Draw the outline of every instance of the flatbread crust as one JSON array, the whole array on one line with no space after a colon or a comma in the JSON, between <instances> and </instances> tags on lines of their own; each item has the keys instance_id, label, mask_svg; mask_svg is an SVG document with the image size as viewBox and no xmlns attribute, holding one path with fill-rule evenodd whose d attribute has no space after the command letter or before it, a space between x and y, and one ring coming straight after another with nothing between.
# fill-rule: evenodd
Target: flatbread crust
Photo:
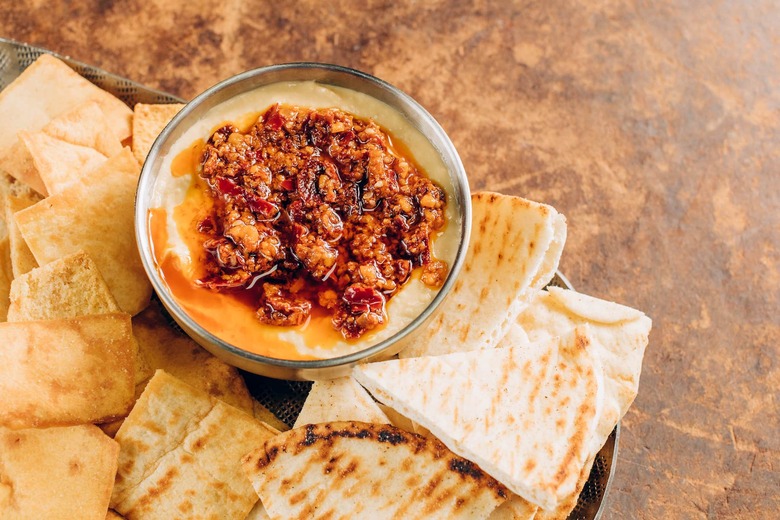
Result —
<instances>
[{"instance_id":1,"label":"flatbread crust","mask_svg":"<svg viewBox=\"0 0 780 520\"><path fill-rule=\"evenodd\" d=\"M77 184L22 211L15 213L14 217L20 230L37 261L42 265L80 250L86 251L95 262L121 309L131 314L137 314L148 304L151 293L151 286L143 269L135 242L134 227L134 206L137 178L140 168L128 148L119 153Z\"/></svg>"},{"instance_id":2,"label":"flatbread crust","mask_svg":"<svg viewBox=\"0 0 780 520\"><path fill-rule=\"evenodd\" d=\"M135 157L139 163L143 164L155 140L169 122L184 106L183 104L143 104L139 103L134 106L132 150Z\"/></svg>"},{"instance_id":3,"label":"flatbread crust","mask_svg":"<svg viewBox=\"0 0 780 520\"><path fill-rule=\"evenodd\" d=\"M243 412L158 370L115 437L121 446L117 476L111 500L111 507L130 520L139 519L149 520L185 517L195 519L245 518L257 501L257 496L241 470L240 458L258 444L274 436L278 432Z\"/></svg>"},{"instance_id":4,"label":"flatbread crust","mask_svg":"<svg viewBox=\"0 0 780 520\"><path fill-rule=\"evenodd\" d=\"M79 251L73 254L59 259L37 268L22 276L15 278L11 286L8 321L32 321L75 317L89 315L121 312L95 264L86 252Z\"/></svg>"},{"instance_id":5,"label":"flatbread crust","mask_svg":"<svg viewBox=\"0 0 780 520\"><path fill-rule=\"evenodd\" d=\"M388 518L484 518L506 499L507 490L472 463L453 454L438 440L409 433L393 426L353 422L337 422L301 427L276 436L244 458L244 468L271 518L329 519L354 518L371 518L377 520Z\"/></svg>"},{"instance_id":6,"label":"flatbread crust","mask_svg":"<svg viewBox=\"0 0 780 520\"><path fill-rule=\"evenodd\" d=\"M101 520L105 518L116 471L119 446L93 425L15 430L0 428L0 511L2 517L15 519L76 518L86 520Z\"/></svg>"},{"instance_id":7,"label":"flatbread crust","mask_svg":"<svg viewBox=\"0 0 780 520\"><path fill-rule=\"evenodd\" d=\"M378 399L428 429L454 452L477 463L481 468L524 499L545 509L552 509L574 490L581 470L587 461L591 440L596 429L603 400L603 375L600 362L590 344L587 328L577 329L566 337L535 344L457 353L442 356L394 360L358 366L353 371L353 376Z\"/></svg>"},{"instance_id":8,"label":"flatbread crust","mask_svg":"<svg viewBox=\"0 0 780 520\"><path fill-rule=\"evenodd\" d=\"M488 192L472 194L473 221L471 241L461 275L435 316L410 346L398 353L401 358L436 355L494 347L505 334L518 315L528 304L534 295L548 283L556 271L566 234L565 218L550 206L511 196Z\"/></svg>"},{"instance_id":9,"label":"flatbread crust","mask_svg":"<svg viewBox=\"0 0 780 520\"><path fill-rule=\"evenodd\" d=\"M131 333L130 317L126 314L105 314L69 319L0 324L0 398L0 426L15 428L43 427L107 421L127 413L132 403L134 386L134 369L136 346Z\"/></svg>"},{"instance_id":10,"label":"flatbread crust","mask_svg":"<svg viewBox=\"0 0 780 520\"><path fill-rule=\"evenodd\" d=\"M356 421L368 423L389 424L389 420L368 393L350 375L332 380L314 382L301 411L293 427L296 428L308 424L345 421Z\"/></svg>"}]
</instances>

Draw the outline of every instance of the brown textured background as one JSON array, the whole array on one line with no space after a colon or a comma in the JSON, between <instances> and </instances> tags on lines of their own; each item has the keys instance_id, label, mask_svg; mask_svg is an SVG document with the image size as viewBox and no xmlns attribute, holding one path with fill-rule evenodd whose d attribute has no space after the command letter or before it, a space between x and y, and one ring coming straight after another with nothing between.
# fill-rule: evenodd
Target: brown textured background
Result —
<instances>
[{"instance_id":1,"label":"brown textured background","mask_svg":"<svg viewBox=\"0 0 780 520\"><path fill-rule=\"evenodd\" d=\"M640 307L655 319L638 398L624 420L616 480L608 501L608 518L773 518L780 514L780 280L778 247L780 240L780 11L771 1L597 1L475 2L453 1L274 2L185 0L69 1L20 0L0 2L0 35L47 48L186 98L235 73L267 64L307 60L337 63L373 73L411 94L439 120L460 152L474 189L492 189L550 203L569 217L569 237L560 268L580 291Z\"/></svg>"}]
</instances>

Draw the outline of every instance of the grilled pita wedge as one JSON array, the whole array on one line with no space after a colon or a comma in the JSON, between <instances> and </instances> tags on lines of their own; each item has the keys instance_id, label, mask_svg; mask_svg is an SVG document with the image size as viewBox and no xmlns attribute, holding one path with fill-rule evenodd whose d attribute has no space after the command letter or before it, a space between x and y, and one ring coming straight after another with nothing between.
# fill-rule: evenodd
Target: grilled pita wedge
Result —
<instances>
[{"instance_id":1,"label":"grilled pita wedge","mask_svg":"<svg viewBox=\"0 0 780 520\"><path fill-rule=\"evenodd\" d=\"M389 420L368 393L351 377L343 377L328 381L318 381L314 383L301 411L293 427L296 428L308 424L343 421L355 421L382 424L390 424Z\"/></svg>"},{"instance_id":2,"label":"grilled pita wedge","mask_svg":"<svg viewBox=\"0 0 780 520\"><path fill-rule=\"evenodd\" d=\"M378 399L429 430L455 453L475 462L485 471L526 500L545 509L552 509L575 489L579 475L586 462L603 406L603 370L585 327L566 336L535 344L457 353L441 356L386 361L355 367L353 376Z\"/></svg>"},{"instance_id":3,"label":"grilled pita wedge","mask_svg":"<svg viewBox=\"0 0 780 520\"><path fill-rule=\"evenodd\" d=\"M587 481L593 461L617 422L626 412L637 394L642 361L652 323L641 311L565 289L552 287L540 292L529 307L518 318L516 328L501 343L510 344L515 333L537 341L544 341L547 337L565 335L578 326L588 324L593 341L591 346L599 351L605 375L605 395L604 404L597 430L591 444L589 461L583 469L574 492L553 511L540 512L538 518L542 520L565 520L577 503L577 499Z\"/></svg>"},{"instance_id":4,"label":"grilled pita wedge","mask_svg":"<svg viewBox=\"0 0 780 520\"><path fill-rule=\"evenodd\" d=\"M472 463L454 455L439 441L407 432L392 426L353 422L339 422L305 426L291 430L273 438L244 458L244 468L271 518L329 519L370 518L377 520L396 518L467 519L485 518L506 499L507 490Z\"/></svg>"},{"instance_id":5,"label":"grilled pita wedge","mask_svg":"<svg viewBox=\"0 0 780 520\"><path fill-rule=\"evenodd\" d=\"M0 430L0 517L12 519L77 518L87 520L101 520L105 518L116 471L119 446L92 424L44 429Z\"/></svg>"},{"instance_id":6,"label":"grilled pita wedge","mask_svg":"<svg viewBox=\"0 0 780 520\"><path fill-rule=\"evenodd\" d=\"M555 273L566 236L565 218L552 207L516 197L486 192L472 195L473 217L472 236L462 273L436 316L421 334L416 342L399 353L399 357L404 358L432 355L494 347L507 332L519 313L529 304L534 295L550 281Z\"/></svg>"}]
</instances>

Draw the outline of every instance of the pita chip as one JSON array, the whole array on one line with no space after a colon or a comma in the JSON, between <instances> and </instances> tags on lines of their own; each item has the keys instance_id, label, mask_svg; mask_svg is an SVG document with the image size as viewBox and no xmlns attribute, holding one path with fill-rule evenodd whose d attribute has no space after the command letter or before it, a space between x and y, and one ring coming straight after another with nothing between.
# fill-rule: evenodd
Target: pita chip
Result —
<instances>
[{"instance_id":1,"label":"pita chip","mask_svg":"<svg viewBox=\"0 0 780 520\"><path fill-rule=\"evenodd\" d=\"M588 458L591 440L596 430L603 399L603 377L600 361L592 350L586 326L562 338L534 344L449 354L441 356L395 360L358 366L353 371L354 377L378 399L428 429L455 453L470 460L522 498L545 509L552 509L574 491L580 473Z\"/></svg>"},{"instance_id":2,"label":"pita chip","mask_svg":"<svg viewBox=\"0 0 780 520\"><path fill-rule=\"evenodd\" d=\"M106 161L108 157L93 149L85 146L77 145L52 137L42 132L19 132L18 137L32 158L35 168L49 195L59 193L79 182L83 176Z\"/></svg>"},{"instance_id":3,"label":"pita chip","mask_svg":"<svg viewBox=\"0 0 780 520\"><path fill-rule=\"evenodd\" d=\"M241 469L241 457L259 444L276 435L276 431L245 413L200 390L196 389L161 371L157 371L115 437L120 445L118 470L110 506L129 520L142 518L146 520L178 518L245 518L257 501L257 496Z\"/></svg>"},{"instance_id":4,"label":"pita chip","mask_svg":"<svg viewBox=\"0 0 780 520\"><path fill-rule=\"evenodd\" d=\"M106 157L111 157L122 151L122 143L112 131L105 116L96 101L88 101L61 115L49 122L41 131L47 135L71 144L92 148Z\"/></svg>"},{"instance_id":5,"label":"pita chip","mask_svg":"<svg viewBox=\"0 0 780 520\"><path fill-rule=\"evenodd\" d=\"M0 167L16 178L26 183L43 195L47 194L45 187L34 168L31 157L25 152L17 136L19 131L36 132L42 130L50 121L90 101L97 103L114 137L119 141L130 137L132 112L122 101L91 83L60 60L45 53L0 93L0 119L4 122L0 130Z\"/></svg>"},{"instance_id":6,"label":"pita chip","mask_svg":"<svg viewBox=\"0 0 780 520\"><path fill-rule=\"evenodd\" d=\"M43 427L107 421L126 414L132 403L134 387L134 369L136 346L131 333L130 317L125 314L106 314L69 319L12 323L0 323L0 401L0 426L15 428Z\"/></svg>"},{"instance_id":7,"label":"pita chip","mask_svg":"<svg viewBox=\"0 0 780 520\"><path fill-rule=\"evenodd\" d=\"M438 440L413 434L392 426L355 422L336 422L321 424L312 424L277 435L243 459L244 468L270 517L275 518L341 519L354 518L390 519L395 518L467 519L484 518L506 499L507 490L472 463L453 454Z\"/></svg>"},{"instance_id":8,"label":"pita chip","mask_svg":"<svg viewBox=\"0 0 780 520\"><path fill-rule=\"evenodd\" d=\"M77 518L85 520L104 520L116 472L119 445L92 425L14 430L0 428L0 508L3 518Z\"/></svg>"},{"instance_id":9,"label":"pita chip","mask_svg":"<svg viewBox=\"0 0 780 520\"><path fill-rule=\"evenodd\" d=\"M301 411L293 427L296 428L308 424L343 421L356 421L368 423L389 424L389 420L368 393L351 377L347 376L331 380L314 382Z\"/></svg>"},{"instance_id":10,"label":"pita chip","mask_svg":"<svg viewBox=\"0 0 780 520\"><path fill-rule=\"evenodd\" d=\"M40 200L39 196L30 194L30 196L21 196L7 195L5 202L5 213L9 236L10 255L13 277L16 278L39 266L36 261L20 232L13 218L14 213L18 212L31 206Z\"/></svg>"},{"instance_id":11,"label":"pita chip","mask_svg":"<svg viewBox=\"0 0 780 520\"><path fill-rule=\"evenodd\" d=\"M133 327L140 349L152 370L160 369L187 384L204 391L214 397L251 415L253 411L253 401L243 379L237 369L223 362L201 347L187 336L174 330L162 314L159 303L155 302L133 319Z\"/></svg>"},{"instance_id":12,"label":"pita chip","mask_svg":"<svg viewBox=\"0 0 780 520\"><path fill-rule=\"evenodd\" d=\"M78 183L14 215L17 224L38 263L42 265L83 249L93 259L121 309L131 314L139 313L148 304L151 293L151 286L143 269L134 239L134 200L139 166L128 149L124 149L119 155L113 157Z\"/></svg>"},{"instance_id":13,"label":"pita chip","mask_svg":"<svg viewBox=\"0 0 780 520\"><path fill-rule=\"evenodd\" d=\"M0 93L0 118L4 123L0 129L0 143L12 143L18 131L38 131L53 119L70 110L88 101L95 101L100 107L114 135L121 141L131 136L132 111L122 101L88 81L60 60L46 53L40 57Z\"/></svg>"},{"instance_id":14,"label":"pita chip","mask_svg":"<svg viewBox=\"0 0 780 520\"><path fill-rule=\"evenodd\" d=\"M134 106L132 150L135 157L139 163L143 164L155 140L169 122L184 106L183 104L139 104Z\"/></svg>"},{"instance_id":15,"label":"pita chip","mask_svg":"<svg viewBox=\"0 0 780 520\"><path fill-rule=\"evenodd\" d=\"M120 312L118 305L109 290L94 262L85 251L79 251L32 270L28 273L17 278L12 282L10 297L11 301L8 316L8 321L30 321L69 318L88 315Z\"/></svg>"},{"instance_id":16,"label":"pita chip","mask_svg":"<svg viewBox=\"0 0 780 520\"><path fill-rule=\"evenodd\" d=\"M534 295L546 285L555 273L566 234L565 218L552 207L516 197L487 192L472 194L473 219L472 234L466 259L460 276L439 311L414 343L400 352L398 357L405 358L495 347L518 315L528 304Z\"/></svg>"}]
</instances>

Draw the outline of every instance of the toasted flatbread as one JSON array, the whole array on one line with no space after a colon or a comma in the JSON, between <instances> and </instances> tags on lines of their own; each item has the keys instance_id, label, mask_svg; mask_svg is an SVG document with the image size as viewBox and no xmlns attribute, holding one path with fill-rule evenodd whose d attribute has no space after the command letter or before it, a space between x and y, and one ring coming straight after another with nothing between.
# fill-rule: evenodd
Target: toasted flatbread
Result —
<instances>
[{"instance_id":1,"label":"toasted flatbread","mask_svg":"<svg viewBox=\"0 0 780 520\"><path fill-rule=\"evenodd\" d=\"M6 149L0 149L0 170L13 173L12 177L29 186L42 196L49 195L42 180L38 174L32 158L28 150L16 136L12 145Z\"/></svg>"},{"instance_id":2,"label":"toasted flatbread","mask_svg":"<svg viewBox=\"0 0 780 520\"><path fill-rule=\"evenodd\" d=\"M505 334L518 315L528 304L536 292L546 285L555 273L566 233L565 218L552 207L516 197L486 192L472 194L473 220L472 235L462 273L436 315L414 343L399 353L399 357L404 358L432 355L494 347Z\"/></svg>"},{"instance_id":3,"label":"toasted flatbread","mask_svg":"<svg viewBox=\"0 0 780 520\"><path fill-rule=\"evenodd\" d=\"M548 338L567 334L579 326L587 325L592 339L590 347L596 350L603 367L605 376L605 400L598 429L599 435L594 441L594 454L599 450L619 420L626 412L637 394L643 357L652 325L651 319L636 309L557 287L550 287L545 291L540 292L527 310L518 317L517 323L530 341L543 341ZM513 339L509 335L502 344L509 345Z\"/></svg>"},{"instance_id":4,"label":"toasted flatbread","mask_svg":"<svg viewBox=\"0 0 780 520\"><path fill-rule=\"evenodd\" d=\"M270 520L270 517L266 511L261 501L259 499L258 501L250 512L247 516L245 520Z\"/></svg>"},{"instance_id":5,"label":"toasted flatbread","mask_svg":"<svg viewBox=\"0 0 780 520\"><path fill-rule=\"evenodd\" d=\"M122 145L120 140L112 131L105 116L96 102L90 101L82 104L50 121L42 130L45 134L68 143L91 148L107 157L114 156L122 151Z\"/></svg>"},{"instance_id":6,"label":"toasted flatbread","mask_svg":"<svg viewBox=\"0 0 780 520\"><path fill-rule=\"evenodd\" d=\"M93 425L14 430L0 428L0 517L12 519L77 518L85 520L101 520L105 518L116 471L119 446Z\"/></svg>"},{"instance_id":7,"label":"toasted flatbread","mask_svg":"<svg viewBox=\"0 0 780 520\"><path fill-rule=\"evenodd\" d=\"M241 457L253 448L274 436L276 431L245 413L158 370L115 437L120 445L119 466L110 506L128 519L213 518L245 518L257 501L257 496L241 470Z\"/></svg>"},{"instance_id":8,"label":"toasted flatbread","mask_svg":"<svg viewBox=\"0 0 780 520\"><path fill-rule=\"evenodd\" d=\"M517 495L512 493L509 497L507 501L502 504L488 517L488 520L537 520L540 509L526 500Z\"/></svg>"},{"instance_id":9,"label":"toasted flatbread","mask_svg":"<svg viewBox=\"0 0 780 520\"><path fill-rule=\"evenodd\" d=\"M135 157L139 163L143 164L154 142L160 133L170 121L184 106L183 104L139 104L134 106L132 150Z\"/></svg>"},{"instance_id":10,"label":"toasted flatbread","mask_svg":"<svg viewBox=\"0 0 780 520\"><path fill-rule=\"evenodd\" d=\"M271 518L300 518L315 519L370 518L378 520L386 518L484 518L506 499L507 490L472 463L453 454L438 440L409 433L393 426L353 422L336 422L302 427L278 435L244 457L244 468Z\"/></svg>"},{"instance_id":11,"label":"toasted flatbread","mask_svg":"<svg viewBox=\"0 0 780 520\"><path fill-rule=\"evenodd\" d=\"M134 369L136 346L131 333L130 317L125 314L106 314L69 319L11 323L0 323L0 400L0 426L15 428L41 427L106 421L126 414L132 403L134 387Z\"/></svg>"},{"instance_id":12,"label":"toasted flatbread","mask_svg":"<svg viewBox=\"0 0 780 520\"><path fill-rule=\"evenodd\" d=\"M293 427L297 428L306 424L313 424L329 422L353 421L382 424L389 424L389 420L368 393L350 376L330 380L314 382L301 411Z\"/></svg>"},{"instance_id":13,"label":"toasted flatbread","mask_svg":"<svg viewBox=\"0 0 780 520\"><path fill-rule=\"evenodd\" d=\"M10 303L9 297L10 289L13 277L10 255L10 238L8 230L6 226L4 215L0 211L0 322L6 321Z\"/></svg>"},{"instance_id":14,"label":"toasted flatbread","mask_svg":"<svg viewBox=\"0 0 780 520\"><path fill-rule=\"evenodd\" d=\"M214 397L249 414L253 414L253 402L243 379L235 367L228 365L205 350L184 334L175 332L162 314L159 303L153 302L150 306L133 319L133 327L140 349L153 371L160 369L189 385L202 390Z\"/></svg>"},{"instance_id":15,"label":"toasted flatbread","mask_svg":"<svg viewBox=\"0 0 780 520\"><path fill-rule=\"evenodd\" d=\"M7 225L9 237L10 253L10 257L13 277L16 278L39 266L36 261L20 232L13 218L13 214L29 207L41 200L37 195L25 196L21 196L7 195L5 202L5 218Z\"/></svg>"},{"instance_id":16,"label":"toasted flatbread","mask_svg":"<svg viewBox=\"0 0 780 520\"><path fill-rule=\"evenodd\" d=\"M605 398L596 433L591 442L589 461L583 468L574 492L551 511L539 511L538 520L565 520L576 505L578 497L587 481L594 459L616 424L625 413L637 394L642 361L652 323L641 311L565 289L551 287L544 291L540 292L529 307L518 317L517 328L508 334L502 344L510 344L515 334L521 334L535 341L543 341L547 338L566 334L578 326L588 324L593 341L592 347L598 350L605 375Z\"/></svg>"},{"instance_id":17,"label":"toasted flatbread","mask_svg":"<svg viewBox=\"0 0 780 520\"><path fill-rule=\"evenodd\" d=\"M0 129L0 143L6 146L11 143L19 131L36 131L41 129L54 118L90 100L97 102L104 114L114 135L121 141L131 136L132 111L122 101L91 83L60 60L45 53L40 57L0 93L0 118L4 123Z\"/></svg>"},{"instance_id":18,"label":"toasted flatbread","mask_svg":"<svg viewBox=\"0 0 780 520\"><path fill-rule=\"evenodd\" d=\"M11 302L8 314L8 321L30 321L69 318L88 315L120 312L120 308L113 297L95 264L86 252L80 251L49 263L15 279L12 284L10 296Z\"/></svg>"},{"instance_id":19,"label":"toasted flatbread","mask_svg":"<svg viewBox=\"0 0 780 520\"><path fill-rule=\"evenodd\" d=\"M574 331L566 337L529 345L464 352L440 356L386 361L355 367L353 376L378 399L428 429L454 452L473 461L516 494L542 508L552 509L574 490L579 474L587 459L591 440L595 432L603 399L603 373L585 328Z\"/></svg>"},{"instance_id":20,"label":"toasted flatbread","mask_svg":"<svg viewBox=\"0 0 780 520\"><path fill-rule=\"evenodd\" d=\"M33 164L49 195L60 193L69 187L79 182L89 172L95 169L106 161L108 157L92 148L67 142L50 136L43 132L23 132L18 133L19 139L33 160Z\"/></svg>"},{"instance_id":21,"label":"toasted flatbread","mask_svg":"<svg viewBox=\"0 0 780 520\"><path fill-rule=\"evenodd\" d=\"M79 183L14 215L16 222L38 263L42 265L80 250L86 251L96 264L121 309L131 314L139 313L148 303L151 293L151 286L143 269L134 239L134 202L139 166L128 149L122 151Z\"/></svg>"},{"instance_id":22,"label":"toasted flatbread","mask_svg":"<svg viewBox=\"0 0 780 520\"><path fill-rule=\"evenodd\" d=\"M0 167L16 178L28 184L41 194L46 195L46 190L33 165L30 156L25 154L17 136L20 131L37 132L53 119L92 100L98 104L114 137L121 141L131 136L132 111L119 99L89 82L60 60L49 55L42 55L6 88L0 92L0 120L4 121L0 129Z\"/></svg>"}]
</instances>

